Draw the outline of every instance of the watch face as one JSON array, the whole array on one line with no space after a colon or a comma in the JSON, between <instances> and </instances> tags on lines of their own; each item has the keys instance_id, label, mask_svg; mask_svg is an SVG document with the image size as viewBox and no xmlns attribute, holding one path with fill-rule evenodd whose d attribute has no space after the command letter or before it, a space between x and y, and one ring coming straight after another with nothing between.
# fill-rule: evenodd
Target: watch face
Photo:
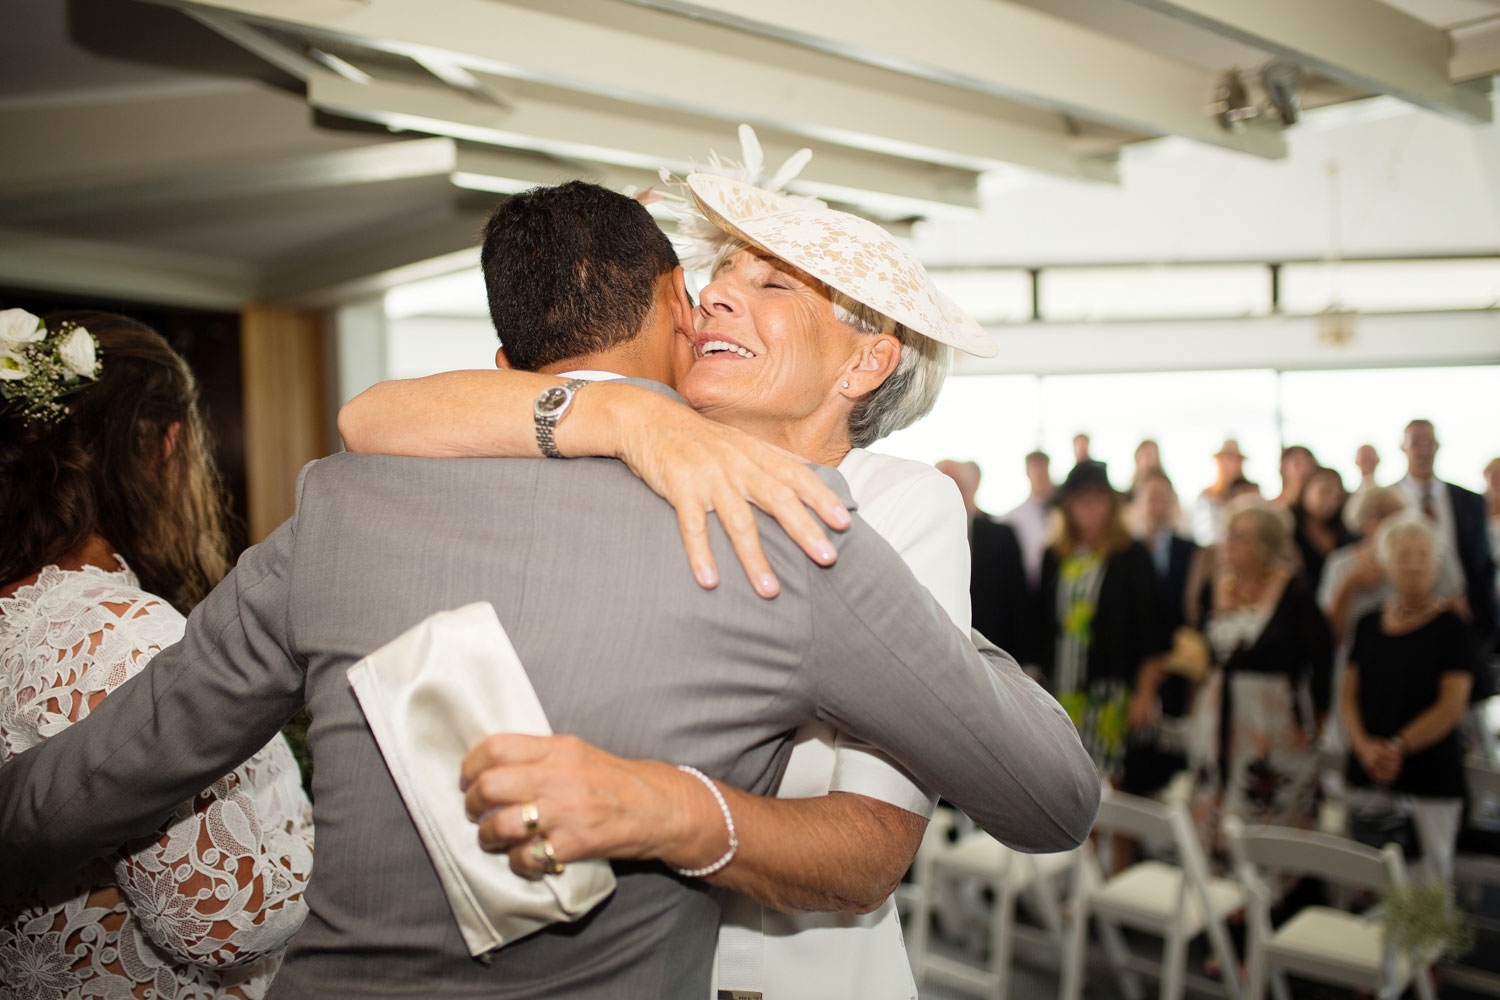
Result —
<instances>
[{"instance_id":1,"label":"watch face","mask_svg":"<svg viewBox=\"0 0 1500 1000\"><path fill-rule=\"evenodd\" d=\"M569 393L561 387L553 387L545 390L538 398L535 405L537 412L543 415L550 415L560 410L569 398Z\"/></svg>"}]
</instances>

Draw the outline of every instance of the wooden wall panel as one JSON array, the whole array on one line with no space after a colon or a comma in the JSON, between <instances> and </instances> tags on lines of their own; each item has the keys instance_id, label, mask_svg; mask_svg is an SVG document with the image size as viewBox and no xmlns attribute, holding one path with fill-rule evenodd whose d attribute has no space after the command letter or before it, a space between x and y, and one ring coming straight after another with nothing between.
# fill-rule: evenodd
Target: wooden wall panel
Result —
<instances>
[{"instance_id":1,"label":"wooden wall panel","mask_svg":"<svg viewBox=\"0 0 1500 1000\"><path fill-rule=\"evenodd\" d=\"M322 314L315 311L252 303L242 310L241 341L244 387L244 433L250 542L259 542L294 512L296 477L303 465L332 451L327 416L332 402L328 399Z\"/></svg>"}]
</instances>

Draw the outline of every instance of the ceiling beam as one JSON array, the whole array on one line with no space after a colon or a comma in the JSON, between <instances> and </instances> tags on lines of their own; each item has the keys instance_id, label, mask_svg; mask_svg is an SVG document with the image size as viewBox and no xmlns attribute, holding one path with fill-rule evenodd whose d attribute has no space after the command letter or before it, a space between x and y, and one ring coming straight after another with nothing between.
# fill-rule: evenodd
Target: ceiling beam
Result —
<instances>
[{"instance_id":1,"label":"ceiling beam","mask_svg":"<svg viewBox=\"0 0 1500 1000\"><path fill-rule=\"evenodd\" d=\"M494 148L463 146L458 149L451 175L454 183L461 187L499 193L513 193L540 185L554 185L573 180L584 180L618 191L642 191L659 183L659 175L647 170L574 160L567 160Z\"/></svg>"},{"instance_id":2,"label":"ceiling beam","mask_svg":"<svg viewBox=\"0 0 1500 1000\"><path fill-rule=\"evenodd\" d=\"M697 18L932 81L1046 107L1087 120L1154 135L1178 135L1222 147L1271 158L1285 156L1285 144L1277 133L1260 130L1232 134L1220 128L1207 110L1217 83L1216 75L1037 10L1001 0L923 0L917 25L913 7L853 0L624 0L629 3Z\"/></svg>"},{"instance_id":3,"label":"ceiling beam","mask_svg":"<svg viewBox=\"0 0 1500 1000\"><path fill-rule=\"evenodd\" d=\"M439 213L422 213L402 222L385 222L358 233L344 233L325 247L279 261L264 271L258 284L258 297L264 301L312 307L330 306L406 283L478 265L478 249L487 211L453 209Z\"/></svg>"},{"instance_id":4,"label":"ceiling beam","mask_svg":"<svg viewBox=\"0 0 1500 1000\"><path fill-rule=\"evenodd\" d=\"M236 310L255 295L258 277L254 268L238 262L150 249L144 247L53 237L14 231L0 231L0 285L197 308Z\"/></svg>"},{"instance_id":5,"label":"ceiling beam","mask_svg":"<svg viewBox=\"0 0 1500 1000\"><path fill-rule=\"evenodd\" d=\"M650 10L624 8L591 0L557 0L534 7L483 0L425 0L420 6L396 0L191 0L188 9L209 8L310 35L334 38L419 59L445 58L472 70L537 81L641 104L711 115L731 123L746 122L852 147L977 170L1013 164L1072 177L1114 180L1111 161L1079 154L1062 116L1002 104L956 88L814 52L796 46ZM154 0L183 6L185 0Z\"/></svg>"},{"instance_id":6,"label":"ceiling beam","mask_svg":"<svg viewBox=\"0 0 1500 1000\"><path fill-rule=\"evenodd\" d=\"M447 137L386 142L342 151L234 166L172 172L163 176L106 185L86 180L43 193L0 198L0 225L171 205L213 203L258 196L448 174L454 169L455 143Z\"/></svg>"},{"instance_id":7,"label":"ceiling beam","mask_svg":"<svg viewBox=\"0 0 1500 1000\"><path fill-rule=\"evenodd\" d=\"M67 105L13 105L0 108L0 135L4 135L8 153L0 159L0 190L7 199L24 195L44 197L48 192L97 185L114 186L198 170L228 170L242 164L350 150L391 139L357 132L317 128L302 97L258 84L234 82L214 89L162 96L123 98L103 97Z\"/></svg>"},{"instance_id":8,"label":"ceiling beam","mask_svg":"<svg viewBox=\"0 0 1500 1000\"><path fill-rule=\"evenodd\" d=\"M1308 69L1376 93L1389 95L1466 122L1481 123L1492 120L1491 102L1485 85L1451 83L1449 63L1451 44L1448 33L1379 0L1171 0L1131 0L1135 3L1257 47Z\"/></svg>"},{"instance_id":9,"label":"ceiling beam","mask_svg":"<svg viewBox=\"0 0 1500 1000\"><path fill-rule=\"evenodd\" d=\"M1453 49L1448 65L1450 77L1456 82L1487 78L1500 73L1500 16L1490 20L1454 29L1451 34Z\"/></svg>"},{"instance_id":10,"label":"ceiling beam","mask_svg":"<svg viewBox=\"0 0 1500 1000\"><path fill-rule=\"evenodd\" d=\"M384 125L516 149L528 149L564 159L594 161L654 173L660 166L684 173L712 149L733 150L733 131L668 113L634 118L605 103L563 102L507 93L508 109L444 88L388 82L359 85L329 74L317 74L308 81L308 101L325 112ZM807 194L841 194L838 200L851 201L862 193L888 200L905 199L915 211L978 207L977 173L813 142L814 157L793 188ZM796 150L785 138L762 135L768 163L788 156Z\"/></svg>"}]
</instances>

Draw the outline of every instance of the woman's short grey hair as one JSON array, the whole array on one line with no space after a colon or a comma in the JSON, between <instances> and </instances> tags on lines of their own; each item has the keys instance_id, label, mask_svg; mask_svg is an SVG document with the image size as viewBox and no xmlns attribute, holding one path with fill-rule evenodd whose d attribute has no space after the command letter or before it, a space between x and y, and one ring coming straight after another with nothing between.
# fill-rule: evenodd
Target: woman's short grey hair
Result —
<instances>
[{"instance_id":1,"label":"woman's short grey hair","mask_svg":"<svg viewBox=\"0 0 1500 1000\"><path fill-rule=\"evenodd\" d=\"M1408 511L1392 517L1382 524L1375 537L1376 554L1381 565L1389 569L1393 558L1396 546L1403 541L1415 539L1425 544L1434 558L1438 557L1438 535L1429 520L1418 512Z\"/></svg>"},{"instance_id":2,"label":"woman's short grey hair","mask_svg":"<svg viewBox=\"0 0 1500 1000\"><path fill-rule=\"evenodd\" d=\"M951 365L952 351L948 346L913 331L893 319L829 286L822 285L831 300L835 319L858 332L875 335L888 334L895 336L901 344L900 359L895 369L880 386L856 400L849 419L849 434L852 447L865 447L894 432L909 426L930 412L936 401ZM724 260L734 253L754 247L746 242L731 239L715 256L710 273L716 273Z\"/></svg>"}]
</instances>

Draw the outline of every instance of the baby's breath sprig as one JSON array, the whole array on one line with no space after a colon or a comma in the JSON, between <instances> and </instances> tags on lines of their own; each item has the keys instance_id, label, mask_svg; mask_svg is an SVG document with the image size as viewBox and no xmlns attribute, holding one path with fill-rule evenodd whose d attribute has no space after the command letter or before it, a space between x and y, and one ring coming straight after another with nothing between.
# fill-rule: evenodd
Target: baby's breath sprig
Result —
<instances>
[{"instance_id":1,"label":"baby's breath sprig","mask_svg":"<svg viewBox=\"0 0 1500 1000\"><path fill-rule=\"evenodd\" d=\"M71 321L50 332L39 318L22 309L0 310L0 397L12 403L25 424L37 420L56 424L66 417L68 409L59 401L81 390L99 378L103 361L98 357L97 340L83 327Z\"/></svg>"}]
</instances>

